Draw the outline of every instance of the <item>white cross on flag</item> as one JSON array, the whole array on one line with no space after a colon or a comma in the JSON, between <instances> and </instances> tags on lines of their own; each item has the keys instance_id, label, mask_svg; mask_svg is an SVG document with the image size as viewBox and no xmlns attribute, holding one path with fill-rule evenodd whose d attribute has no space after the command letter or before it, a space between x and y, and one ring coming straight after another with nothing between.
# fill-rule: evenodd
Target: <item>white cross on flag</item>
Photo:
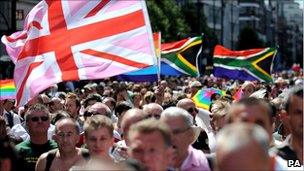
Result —
<instances>
[{"instance_id":1,"label":"white cross on flag","mask_svg":"<svg viewBox=\"0 0 304 171\"><path fill-rule=\"evenodd\" d=\"M93 1L75 0L71 1L63 0L46 0L41 2L34 7L26 18L23 31L16 32L10 36L3 36L1 40L6 46L7 52L15 63L14 79L17 90L16 98L17 106L21 106L27 103L31 99L50 86L63 81L74 80L97 79L109 77L151 66L156 65L156 61L150 24L145 1L139 0L107 0Z\"/></svg>"}]
</instances>

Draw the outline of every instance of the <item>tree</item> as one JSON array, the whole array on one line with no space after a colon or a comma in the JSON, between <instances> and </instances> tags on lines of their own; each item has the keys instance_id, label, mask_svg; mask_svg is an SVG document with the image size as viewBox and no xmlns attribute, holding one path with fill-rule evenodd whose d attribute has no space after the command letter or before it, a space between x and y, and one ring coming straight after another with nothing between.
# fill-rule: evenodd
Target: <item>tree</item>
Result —
<instances>
[{"instance_id":1,"label":"tree","mask_svg":"<svg viewBox=\"0 0 304 171\"><path fill-rule=\"evenodd\" d=\"M180 8L176 3L174 0L150 0L146 1L152 28L153 32L161 31L162 35L162 39L165 41L173 41L180 40L180 39L188 37L190 32L190 28L186 23Z\"/></svg>"},{"instance_id":2,"label":"tree","mask_svg":"<svg viewBox=\"0 0 304 171\"><path fill-rule=\"evenodd\" d=\"M191 1L186 1L182 8L182 11L185 17L187 24L190 26L191 32L192 33L197 35L203 33L209 37L211 37L211 31L206 22L206 18L204 14L203 8L203 4L197 2L195 3Z\"/></svg>"},{"instance_id":3,"label":"tree","mask_svg":"<svg viewBox=\"0 0 304 171\"><path fill-rule=\"evenodd\" d=\"M245 28L241 30L240 37L238 44L238 49L241 50L256 48L260 48L264 47L264 43L260 40L259 39L257 34L253 29L249 27L245 27Z\"/></svg>"}]
</instances>

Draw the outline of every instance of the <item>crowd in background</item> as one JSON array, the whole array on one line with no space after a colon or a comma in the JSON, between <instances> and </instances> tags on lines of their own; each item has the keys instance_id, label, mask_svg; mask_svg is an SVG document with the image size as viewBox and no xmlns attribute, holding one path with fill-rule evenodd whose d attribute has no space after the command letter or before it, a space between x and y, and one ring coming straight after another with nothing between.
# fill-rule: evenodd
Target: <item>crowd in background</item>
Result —
<instances>
[{"instance_id":1,"label":"crowd in background","mask_svg":"<svg viewBox=\"0 0 304 171\"><path fill-rule=\"evenodd\" d=\"M17 170L133 170L257 170L284 170L289 169L299 170L303 169L303 71L284 71L273 75L274 82L270 83L230 80L208 76L202 76L198 78L188 77L166 77L157 82L134 83L111 79L71 82L60 83L49 88L33 99L26 105L18 108L14 107L14 100L6 100L0 101L0 169ZM212 102L208 110L198 108L191 98L201 89L212 87L226 91L226 96L215 94L211 97ZM234 98L239 89L242 93L240 98Z\"/></svg>"}]
</instances>

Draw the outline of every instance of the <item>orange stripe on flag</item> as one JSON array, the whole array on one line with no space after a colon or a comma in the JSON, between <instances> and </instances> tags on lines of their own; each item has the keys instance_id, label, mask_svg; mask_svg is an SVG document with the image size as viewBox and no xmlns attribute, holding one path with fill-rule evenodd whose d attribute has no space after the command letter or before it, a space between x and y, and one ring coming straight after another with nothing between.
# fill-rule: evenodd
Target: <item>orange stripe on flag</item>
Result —
<instances>
[{"instance_id":1,"label":"orange stripe on flag","mask_svg":"<svg viewBox=\"0 0 304 171\"><path fill-rule=\"evenodd\" d=\"M135 61L129 60L119 56L107 53L93 50L91 49L86 50L80 51L83 53L95 56L99 56L98 57L114 61L121 63L125 65L127 65L135 67L140 68L148 67L149 65L142 63L140 63Z\"/></svg>"},{"instance_id":2,"label":"orange stripe on flag","mask_svg":"<svg viewBox=\"0 0 304 171\"><path fill-rule=\"evenodd\" d=\"M253 54L259 53L260 52L266 49L262 48L256 49L254 49L238 51L233 51L224 47L220 45L216 45L214 52L214 56L220 57L222 56L226 57L230 57L230 56L234 58L239 57L244 57L246 58Z\"/></svg>"}]
</instances>

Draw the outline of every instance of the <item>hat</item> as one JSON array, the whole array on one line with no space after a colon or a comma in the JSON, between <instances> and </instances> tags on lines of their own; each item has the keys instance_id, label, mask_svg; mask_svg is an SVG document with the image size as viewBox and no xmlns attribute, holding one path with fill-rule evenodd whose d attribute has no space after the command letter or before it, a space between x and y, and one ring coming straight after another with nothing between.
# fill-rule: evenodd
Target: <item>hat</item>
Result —
<instances>
[{"instance_id":1,"label":"hat","mask_svg":"<svg viewBox=\"0 0 304 171\"><path fill-rule=\"evenodd\" d=\"M194 81L190 83L190 88L195 87L202 87L202 84L198 81Z\"/></svg>"}]
</instances>

